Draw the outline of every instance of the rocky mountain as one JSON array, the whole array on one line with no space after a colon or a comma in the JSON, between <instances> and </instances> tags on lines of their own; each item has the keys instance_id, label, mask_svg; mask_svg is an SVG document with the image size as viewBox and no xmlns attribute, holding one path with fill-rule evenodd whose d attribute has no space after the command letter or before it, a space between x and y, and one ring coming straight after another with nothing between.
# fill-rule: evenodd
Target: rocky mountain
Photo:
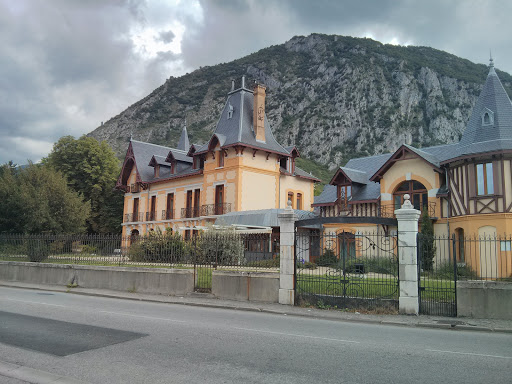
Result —
<instances>
[{"instance_id":1,"label":"rocky mountain","mask_svg":"<svg viewBox=\"0 0 512 384\"><path fill-rule=\"evenodd\" d=\"M124 156L131 133L134 139L165 145L175 146L185 121L193 143L202 143L208 140L214 129L229 90L231 78L240 79L244 73L250 81L254 80L267 86L266 112L278 140L285 145L296 144L302 156L328 166L331 170L345 163L349 158L393 151L404 142L419 147L458 141L488 72L486 67L438 50L426 47L384 45L374 40L339 36L313 34L306 37L298 36L281 45L272 46L235 61L202 68L178 78L172 77L150 94L89 134L95 138L108 141L120 156ZM512 96L512 77L505 72L497 71L507 92Z\"/></svg>"}]
</instances>

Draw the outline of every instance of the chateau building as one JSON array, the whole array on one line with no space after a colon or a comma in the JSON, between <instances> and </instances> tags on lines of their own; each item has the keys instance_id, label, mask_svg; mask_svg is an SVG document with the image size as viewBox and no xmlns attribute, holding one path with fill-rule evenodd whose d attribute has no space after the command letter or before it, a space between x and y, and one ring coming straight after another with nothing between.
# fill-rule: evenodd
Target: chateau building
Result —
<instances>
[{"instance_id":1,"label":"chateau building","mask_svg":"<svg viewBox=\"0 0 512 384\"><path fill-rule=\"evenodd\" d=\"M283 147L275 139L265 113L265 86L255 85L253 89L247 87L243 76L240 88L236 89L234 80L214 133L208 142L203 145L190 145L186 127L184 127L177 148L173 148L132 140L131 139L116 187L125 192L124 209L123 236L142 235L152 230L170 228L189 238L208 223L213 223L220 217L237 212L248 212L283 209L289 199L294 209L310 211L314 196L314 183L320 181L296 166L295 159L300 155L296 147Z\"/></svg>"},{"instance_id":2,"label":"chateau building","mask_svg":"<svg viewBox=\"0 0 512 384\"><path fill-rule=\"evenodd\" d=\"M313 205L319 210L321 216L346 217L347 221L324 225L327 230L343 230L354 232L378 228L388 233L396 232L396 228L388 225L378 225L380 218L394 218L394 210L403 205L404 197L407 193L416 209L427 211L433 221L436 235L453 236L462 240L467 236L495 236L512 234L512 104L496 73L491 59L488 76L461 139L458 143L418 149L405 144L392 153L350 160L345 166L339 168L330 183L316 199ZM512 262L510 240L504 240L497 251L502 253L502 261ZM458 241L457 260L464 261L464 241Z\"/></svg>"}]
</instances>

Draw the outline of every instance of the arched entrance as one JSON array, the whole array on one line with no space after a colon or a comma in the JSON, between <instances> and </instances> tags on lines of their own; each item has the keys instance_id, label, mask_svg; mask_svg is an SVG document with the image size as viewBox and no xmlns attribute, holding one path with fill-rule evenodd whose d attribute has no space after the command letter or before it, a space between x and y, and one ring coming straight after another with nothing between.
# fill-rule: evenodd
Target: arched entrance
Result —
<instances>
[{"instance_id":1,"label":"arched entrance","mask_svg":"<svg viewBox=\"0 0 512 384\"><path fill-rule=\"evenodd\" d=\"M393 194L393 198L395 209L400 209L404 201L404 195L410 195L410 200L413 205L415 209L422 211L426 208L428 209L428 190L423 184L415 180L403 181L399 186L398 186Z\"/></svg>"},{"instance_id":2,"label":"arched entrance","mask_svg":"<svg viewBox=\"0 0 512 384\"><path fill-rule=\"evenodd\" d=\"M138 242L137 241L139 237L139 231L136 229L135 229L131 231L130 238L130 245L136 242Z\"/></svg>"}]
</instances>

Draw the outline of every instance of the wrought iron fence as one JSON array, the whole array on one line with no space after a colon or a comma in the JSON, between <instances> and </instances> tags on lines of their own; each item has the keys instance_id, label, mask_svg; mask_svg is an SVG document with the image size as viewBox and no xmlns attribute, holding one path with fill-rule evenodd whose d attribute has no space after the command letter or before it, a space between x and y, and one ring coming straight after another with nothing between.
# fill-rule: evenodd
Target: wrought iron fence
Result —
<instances>
[{"instance_id":1,"label":"wrought iron fence","mask_svg":"<svg viewBox=\"0 0 512 384\"><path fill-rule=\"evenodd\" d=\"M277 272L279 267L279 237L269 233L247 234L219 231L206 231L187 240L177 233L156 234L152 233L146 236L138 236L124 237L116 235L36 235L0 234L0 261L11 261L110 266L194 269L196 288L200 290L210 290L212 271L216 269L256 271L262 269Z\"/></svg>"},{"instance_id":2,"label":"wrought iron fence","mask_svg":"<svg viewBox=\"0 0 512 384\"><path fill-rule=\"evenodd\" d=\"M335 306L339 308L364 308L369 309L384 308L394 311L398 310L398 272L397 241L396 237L376 233L326 232L322 233L318 232L297 232L295 247L296 273L295 286L297 302L323 306Z\"/></svg>"},{"instance_id":3,"label":"wrought iron fence","mask_svg":"<svg viewBox=\"0 0 512 384\"><path fill-rule=\"evenodd\" d=\"M146 212L146 221L156 221L157 219L157 215L156 211L149 211L151 212Z\"/></svg>"},{"instance_id":4,"label":"wrought iron fence","mask_svg":"<svg viewBox=\"0 0 512 384\"><path fill-rule=\"evenodd\" d=\"M456 305L456 285L459 280L479 280L512 281L512 236L464 236L456 233L451 236L438 236L428 237L418 233L418 263L420 306L420 313L433 315L456 316L457 312Z\"/></svg>"}]
</instances>

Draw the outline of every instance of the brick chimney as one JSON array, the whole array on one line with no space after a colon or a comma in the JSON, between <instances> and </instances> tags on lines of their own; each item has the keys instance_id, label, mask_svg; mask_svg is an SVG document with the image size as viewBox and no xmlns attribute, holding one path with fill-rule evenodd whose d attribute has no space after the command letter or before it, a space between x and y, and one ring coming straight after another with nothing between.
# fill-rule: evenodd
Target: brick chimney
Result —
<instances>
[{"instance_id":1,"label":"brick chimney","mask_svg":"<svg viewBox=\"0 0 512 384\"><path fill-rule=\"evenodd\" d=\"M253 122L253 126L257 141L265 142L265 129L264 125L265 109L265 101L266 87L255 83L254 90L254 103Z\"/></svg>"}]
</instances>

